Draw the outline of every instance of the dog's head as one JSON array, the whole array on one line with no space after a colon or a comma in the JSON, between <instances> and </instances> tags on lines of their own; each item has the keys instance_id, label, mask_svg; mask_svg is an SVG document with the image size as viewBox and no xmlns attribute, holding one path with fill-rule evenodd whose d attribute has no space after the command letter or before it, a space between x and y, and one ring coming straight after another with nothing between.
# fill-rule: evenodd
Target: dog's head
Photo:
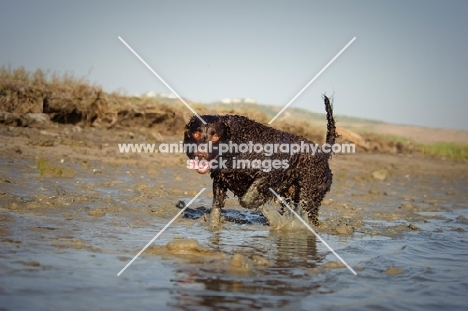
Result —
<instances>
[{"instance_id":1,"label":"dog's head","mask_svg":"<svg viewBox=\"0 0 468 311\"><path fill-rule=\"evenodd\" d=\"M198 159L198 161L205 160L205 163L217 159L219 154L219 143L226 142L229 138L229 129L226 123L224 122L223 117L214 115L204 115L200 117L207 123L205 125L197 116L193 116L185 127L184 138L184 145L187 156L191 159ZM207 165L196 169L198 173L205 174L210 170L210 166Z\"/></svg>"}]
</instances>

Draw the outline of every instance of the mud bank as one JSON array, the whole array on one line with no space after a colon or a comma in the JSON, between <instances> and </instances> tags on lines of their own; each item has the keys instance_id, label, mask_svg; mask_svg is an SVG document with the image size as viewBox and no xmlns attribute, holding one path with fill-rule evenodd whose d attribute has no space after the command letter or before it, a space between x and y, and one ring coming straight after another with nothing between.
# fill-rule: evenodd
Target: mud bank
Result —
<instances>
[{"instance_id":1,"label":"mud bank","mask_svg":"<svg viewBox=\"0 0 468 311\"><path fill-rule=\"evenodd\" d=\"M321 225L316 230L358 273L357 277L351 274L328 249L298 223L273 229L258 212L241 209L232 194L227 201L222 228L211 232L205 219L211 204L211 180L185 168L186 158L183 154L120 153L117 144L121 142L159 142L155 136L142 129L102 129L65 125L45 129L10 127L0 128L1 147L0 152L0 309L44 309L80 306L97 309L126 309L130 307L195 310L211 307L232 310L241 308L308 309L312 307L387 307L391 309L407 306L426 307L461 307L467 302L463 294L468 286L465 278L467 237L468 167L466 162L413 155L385 155L379 154L337 155L331 160L334 183L320 210ZM202 188L208 188L120 277L116 275L180 210ZM170 141L179 141L180 137L164 137ZM409 295L408 288L421 288ZM269 206L274 212L278 205Z\"/></svg>"}]
</instances>

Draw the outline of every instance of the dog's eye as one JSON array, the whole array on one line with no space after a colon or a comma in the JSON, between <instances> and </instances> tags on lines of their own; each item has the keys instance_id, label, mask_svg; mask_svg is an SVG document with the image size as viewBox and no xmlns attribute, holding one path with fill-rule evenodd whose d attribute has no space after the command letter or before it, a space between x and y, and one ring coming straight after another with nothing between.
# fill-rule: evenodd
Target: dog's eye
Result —
<instances>
[{"instance_id":1,"label":"dog's eye","mask_svg":"<svg viewBox=\"0 0 468 311\"><path fill-rule=\"evenodd\" d=\"M198 132L196 132L192 134L193 138L198 139L196 140L200 139L201 135L201 133L197 131Z\"/></svg>"},{"instance_id":2,"label":"dog's eye","mask_svg":"<svg viewBox=\"0 0 468 311\"><path fill-rule=\"evenodd\" d=\"M219 136L217 134L213 134L215 135L212 135L211 140L215 142L219 140Z\"/></svg>"}]
</instances>

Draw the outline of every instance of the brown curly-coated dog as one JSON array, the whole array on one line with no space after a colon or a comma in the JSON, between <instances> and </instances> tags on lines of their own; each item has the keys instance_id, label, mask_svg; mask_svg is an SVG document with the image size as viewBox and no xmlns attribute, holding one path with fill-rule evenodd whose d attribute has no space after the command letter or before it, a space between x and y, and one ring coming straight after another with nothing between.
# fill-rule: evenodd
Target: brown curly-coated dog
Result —
<instances>
[{"instance_id":1,"label":"brown curly-coated dog","mask_svg":"<svg viewBox=\"0 0 468 311\"><path fill-rule=\"evenodd\" d=\"M274 194L268 189L271 188L296 207L301 207L308 213L309 219L314 225L318 225L318 209L325 195L330 189L332 182L332 173L328 163L331 153L326 153L319 147L316 153L308 152L276 152L268 155L264 152L255 152L251 149L245 153L232 147L229 151L219 149L221 145L232 144L244 144L270 146L286 144L314 144L305 138L272 128L256 122L246 117L234 115L203 115L206 124L202 123L197 116L193 116L185 128L184 139L184 146L190 144L199 146L212 144L211 150L206 150L202 148L195 150L186 149L187 156L192 160L210 162L210 165L200 165L195 167L199 173L204 174L209 171L213 182L213 202L211 216L213 221L219 221L220 211L224 206L227 190L232 191L238 198L241 206L247 208L258 208L268 201L275 198ZM327 116L327 128L326 143L332 145L337 137L331 104L328 97L324 96L324 100Z\"/></svg>"}]
</instances>

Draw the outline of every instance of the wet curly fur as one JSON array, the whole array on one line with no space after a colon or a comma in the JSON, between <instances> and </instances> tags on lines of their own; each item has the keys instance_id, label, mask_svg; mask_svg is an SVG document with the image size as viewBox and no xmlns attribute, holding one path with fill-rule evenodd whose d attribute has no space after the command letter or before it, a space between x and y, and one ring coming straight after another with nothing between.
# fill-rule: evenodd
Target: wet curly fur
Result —
<instances>
[{"instance_id":1,"label":"wet curly fur","mask_svg":"<svg viewBox=\"0 0 468 311\"><path fill-rule=\"evenodd\" d=\"M318 225L318 209L325 195L330 189L332 182L332 173L329 166L330 153L317 152L314 156L310 153L297 153L292 155L288 153L274 153L270 156L257 152L245 153L234 152L223 154L218 157L218 150L213 148L212 153L187 151L187 155L190 159L221 160L225 161L226 168L209 168L210 174L213 181L213 210L220 211L224 206L227 190L231 191L238 197L240 205L245 208L258 208L268 201L276 198L269 188L271 188L296 207L301 207L308 213L309 219L314 225ZM298 136L263 125L243 116L231 115L220 116L214 115L204 115L205 125L194 115L185 127L184 144L199 144L211 142L215 148L220 142L225 143L231 142L236 144L249 143L271 144L314 143L302 137ZM233 168L234 161L245 160L288 160L289 168L272 169L267 172L260 168ZM324 95L324 101L327 114L327 128L326 143L333 145L337 136L330 100Z\"/></svg>"}]
</instances>

